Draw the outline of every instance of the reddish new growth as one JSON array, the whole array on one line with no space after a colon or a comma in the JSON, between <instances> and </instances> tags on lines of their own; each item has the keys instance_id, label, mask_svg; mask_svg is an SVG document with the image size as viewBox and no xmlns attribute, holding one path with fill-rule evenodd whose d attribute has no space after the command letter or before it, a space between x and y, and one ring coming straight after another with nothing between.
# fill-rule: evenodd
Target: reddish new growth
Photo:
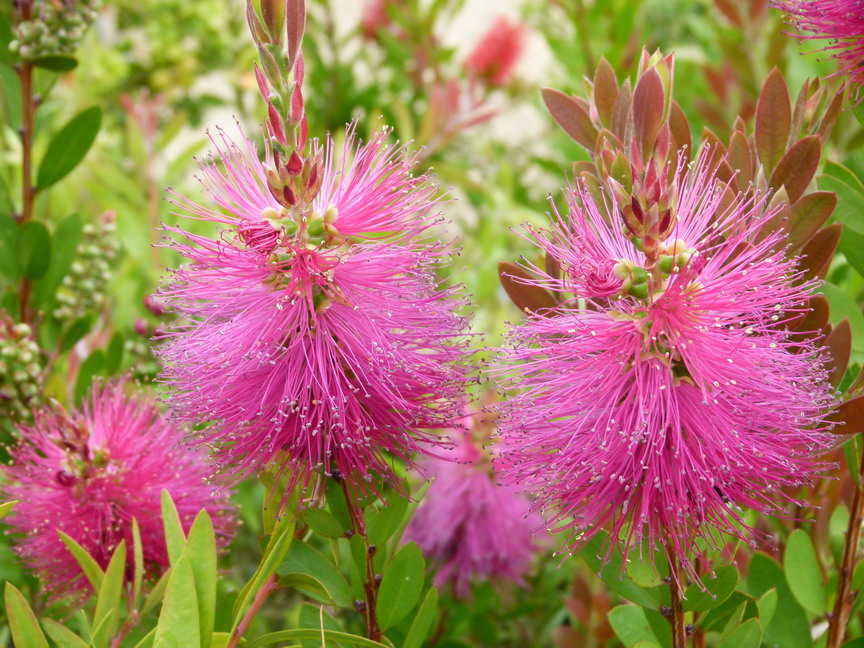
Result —
<instances>
[{"instance_id":1,"label":"reddish new growth","mask_svg":"<svg viewBox=\"0 0 864 648\"><path fill-rule=\"evenodd\" d=\"M605 527L625 554L639 543L660 544L696 578L687 556L699 538L714 544L714 529L740 537L746 528L741 506L775 514L790 500L784 487L809 484L823 467L812 458L830 447L825 417L834 400L815 344L792 341L786 326L804 311L814 284L803 280L794 260L784 256L785 233L762 235L763 228L773 215L764 198L739 195L728 203L708 164L700 163L686 173L680 170L667 191L669 210L637 209L626 220L615 205L599 206L581 183L566 192L570 214L557 216L548 231L528 230L536 245L559 263L561 277L533 268L541 277L532 283L559 294L564 303L513 328L507 364L499 369L515 394L501 409L503 474L537 496L537 507L554 511L551 527L568 532L576 548Z\"/></svg>"},{"instance_id":2,"label":"reddish new growth","mask_svg":"<svg viewBox=\"0 0 864 648\"><path fill-rule=\"evenodd\" d=\"M94 388L83 408L67 414L57 406L36 411L34 425L20 427L21 440L10 451L12 461L7 473L10 483L3 488L3 498L20 501L6 522L10 525L15 550L25 564L41 578L54 598L84 595L91 588L78 563L57 534L60 530L82 545L104 569L121 540L126 540L129 578L134 568L132 521L137 520L141 536L145 569L154 580L169 566L161 513L161 491L166 489L173 498L186 532L202 508L211 515L220 545L226 545L234 531L234 513L226 491L219 492L208 482L215 469L202 450L183 446L183 433L162 416L154 403L139 395L126 396L123 383Z\"/></svg>"}]
</instances>

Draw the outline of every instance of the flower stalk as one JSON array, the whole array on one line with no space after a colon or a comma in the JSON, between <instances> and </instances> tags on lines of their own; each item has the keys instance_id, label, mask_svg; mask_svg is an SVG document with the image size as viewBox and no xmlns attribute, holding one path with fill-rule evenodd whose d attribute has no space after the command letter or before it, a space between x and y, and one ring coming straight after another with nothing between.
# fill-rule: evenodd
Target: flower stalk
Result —
<instances>
[{"instance_id":1,"label":"flower stalk","mask_svg":"<svg viewBox=\"0 0 864 648\"><path fill-rule=\"evenodd\" d=\"M375 545L370 545L361 507L358 504L353 493L346 480L341 479L342 486L353 528L354 533L360 535L364 542L366 561L366 573L363 585L365 600L354 602L359 613L363 614L366 626L366 637L374 641L380 641L382 635L377 618L376 608L379 583L376 577L374 565Z\"/></svg>"}]
</instances>

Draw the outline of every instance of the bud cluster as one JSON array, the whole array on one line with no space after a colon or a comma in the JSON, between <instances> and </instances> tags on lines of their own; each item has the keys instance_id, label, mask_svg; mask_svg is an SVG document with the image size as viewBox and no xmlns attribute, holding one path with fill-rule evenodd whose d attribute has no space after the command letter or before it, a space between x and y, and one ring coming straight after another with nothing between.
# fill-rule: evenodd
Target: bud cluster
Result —
<instances>
[{"instance_id":1,"label":"bud cluster","mask_svg":"<svg viewBox=\"0 0 864 648\"><path fill-rule=\"evenodd\" d=\"M33 18L20 23L15 30L15 37L8 47L26 61L48 56L67 55L74 52L86 31L96 18L99 0L35 0L32 5Z\"/></svg>"},{"instance_id":2,"label":"bud cluster","mask_svg":"<svg viewBox=\"0 0 864 648\"><path fill-rule=\"evenodd\" d=\"M40 362L40 350L33 337L32 330L27 324L14 322L5 314L0 317L0 416L23 420L29 418L31 409L38 401L42 375L42 368Z\"/></svg>"},{"instance_id":3,"label":"bud cluster","mask_svg":"<svg viewBox=\"0 0 864 648\"><path fill-rule=\"evenodd\" d=\"M88 224L82 229L82 239L77 248L75 258L56 295L58 305L54 312L56 318L68 321L74 321L92 312L99 312L106 301L105 288L111 277L110 267L116 257L118 250L118 243L114 237L115 223L112 215L104 218L99 226Z\"/></svg>"}]
</instances>

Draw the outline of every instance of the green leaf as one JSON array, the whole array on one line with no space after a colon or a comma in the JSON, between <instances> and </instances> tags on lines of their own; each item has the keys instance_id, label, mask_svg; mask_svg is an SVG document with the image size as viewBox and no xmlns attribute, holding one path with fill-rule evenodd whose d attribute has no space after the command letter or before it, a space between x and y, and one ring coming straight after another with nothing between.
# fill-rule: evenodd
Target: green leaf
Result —
<instances>
[{"instance_id":1,"label":"green leaf","mask_svg":"<svg viewBox=\"0 0 864 648\"><path fill-rule=\"evenodd\" d=\"M737 568L730 566L721 566L714 571L714 578L703 578L703 584L708 590L703 592L697 583L687 588L682 606L684 611L707 611L720 605L734 592L738 582L738 573Z\"/></svg>"},{"instance_id":2,"label":"green leaf","mask_svg":"<svg viewBox=\"0 0 864 648\"><path fill-rule=\"evenodd\" d=\"M92 318L89 314L72 323L62 337L61 352L65 353L72 349L78 341L90 332L93 324Z\"/></svg>"},{"instance_id":3,"label":"green leaf","mask_svg":"<svg viewBox=\"0 0 864 648\"><path fill-rule=\"evenodd\" d=\"M135 647L136 648L148 648L152 647L156 632L156 628L154 628L149 632L147 633Z\"/></svg>"},{"instance_id":4,"label":"green leaf","mask_svg":"<svg viewBox=\"0 0 864 648\"><path fill-rule=\"evenodd\" d=\"M80 403L84 401L91 386L95 376L100 374L104 367L104 352L100 349L89 354L79 368L75 390L75 399L76 403Z\"/></svg>"},{"instance_id":5,"label":"green leaf","mask_svg":"<svg viewBox=\"0 0 864 648\"><path fill-rule=\"evenodd\" d=\"M58 530L58 534L61 540L76 560L87 578L95 593L101 590L105 574L96 561L78 542L63 532Z\"/></svg>"},{"instance_id":6,"label":"green leaf","mask_svg":"<svg viewBox=\"0 0 864 648\"><path fill-rule=\"evenodd\" d=\"M7 582L5 588L4 599L5 597L6 614L10 628L13 641L16 648L49 648L47 641L39 625L36 617L25 598L11 583Z\"/></svg>"},{"instance_id":7,"label":"green leaf","mask_svg":"<svg viewBox=\"0 0 864 648\"><path fill-rule=\"evenodd\" d=\"M617 637L627 646L631 646L639 642L647 641L664 645L671 645L671 629L668 622L655 612L635 605L628 604L615 607L609 612L608 619ZM647 618L648 614L656 615L664 623L657 627L665 628L667 636L659 637L655 635L654 627L658 624L651 624Z\"/></svg>"},{"instance_id":8,"label":"green leaf","mask_svg":"<svg viewBox=\"0 0 864 648\"><path fill-rule=\"evenodd\" d=\"M854 186L838 178L827 175L822 175L818 182L820 189L835 192L837 196L837 206L834 212L834 217L846 226L860 234L864 233L864 210L864 196Z\"/></svg>"},{"instance_id":9,"label":"green leaf","mask_svg":"<svg viewBox=\"0 0 864 648\"><path fill-rule=\"evenodd\" d=\"M303 511L301 515L302 520L314 531L320 535L327 537L334 538L344 537L345 533L345 529L332 514L322 509L315 508L311 508Z\"/></svg>"},{"instance_id":10,"label":"green leaf","mask_svg":"<svg viewBox=\"0 0 864 648\"><path fill-rule=\"evenodd\" d=\"M839 567L841 563L845 545L845 540L849 522L849 509L844 503L840 503L833 511L829 523L829 542L835 565Z\"/></svg>"},{"instance_id":11,"label":"green leaf","mask_svg":"<svg viewBox=\"0 0 864 648\"><path fill-rule=\"evenodd\" d=\"M864 648L864 638L857 638L843 644L840 648Z\"/></svg>"},{"instance_id":12,"label":"green leaf","mask_svg":"<svg viewBox=\"0 0 864 648\"><path fill-rule=\"evenodd\" d=\"M198 602L199 611L198 615L200 627L201 648L209 648L215 620L216 604L217 564L217 551L215 534L213 524L206 510L201 510L196 517L190 530L186 545L185 554L189 561L192 570Z\"/></svg>"},{"instance_id":13,"label":"green leaf","mask_svg":"<svg viewBox=\"0 0 864 648\"><path fill-rule=\"evenodd\" d=\"M636 585L642 588L656 587L663 584L663 580L656 568L650 561L641 559L629 559L626 565L626 574Z\"/></svg>"},{"instance_id":14,"label":"green leaf","mask_svg":"<svg viewBox=\"0 0 864 648\"><path fill-rule=\"evenodd\" d=\"M796 529L789 536L783 558L784 573L792 594L805 610L814 615L822 615L826 610L826 602L823 591L821 570L811 540L805 531L801 529Z\"/></svg>"},{"instance_id":15,"label":"green leaf","mask_svg":"<svg viewBox=\"0 0 864 648\"><path fill-rule=\"evenodd\" d=\"M161 511L162 513L165 537L170 564L173 566L183 553L185 548L186 540L178 512L169 492L163 488L161 495Z\"/></svg>"},{"instance_id":16,"label":"green leaf","mask_svg":"<svg viewBox=\"0 0 864 648\"><path fill-rule=\"evenodd\" d=\"M754 618L743 623L721 641L718 648L760 648L762 637L762 628L758 619Z\"/></svg>"},{"instance_id":17,"label":"green leaf","mask_svg":"<svg viewBox=\"0 0 864 648\"><path fill-rule=\"evenodd\" d=\"M403 643L403 648L422 648L423 643L437 621L438 615L438 589L432 586L420 606Z\"/></svg>"},{"instance_id":18,"label":"green leaf","mask_svg":"<svg viewBox=\"0 0 864 648\"><path fill-rule=\"evenodd\" d=\"M764 638L766 643L787 648L812 648L813 642L810 633L810 623L806 614L792 594L786 581L782 567L765 554L755 553L751 559L748 567L747 584L751 594L757 597L761 596L770 589L776 588L778 596L777 606L771 623L764 628Z\"/></svg>"},{"instance_id":19,"label":"green leaf","mask_svg":"<svg viewBox=\"0 0 864 648\"><path fill-rule=\"evenodd\" d=\"M13 509L18 502L18 500L8 501L0 504L0 519L5 518Z\"/></svg>"},{"instance_id":20,"label":"green leaf","mask_svg":"<svg viewBox=\"0 0 864 648\"><path fill-rule=\"evenodd\" d=\"M293 535L296 524L296 511L298 500L298 494L294 491L287 501L284 512L278 519L258 567L255 573L237 597L233 610L232 619L232 633L236 627L248 603L260 589L277 570L293 542Z\"/></svg>"},{"instance_id":21,"label":"green leaf","mask_svg":"<svg viewBox=\"0 0 864 648\"><path fill-rule=\"evenodd\" d=\"M36 58L29 61L33 66L57 72L64 72L73 70L78 64L77 59L71 56L61 55L53 55Z\"/></svg>"},{"instance_id":22,"label":"green leaf","mask_svg":"<svg viewBox=\"0 0 864 648\"><path fill-rule=\"evenodd\" d=\"M100 128L102 112L98 106L88 109L78 114L59 131L53 138L38 169L36 187L40 190L44 190L59 181L69 173L81 162L92 145Z\"/></svg>"},{"instance_id":23,"label":"green leaf","mask_svg":"<svg viewBox=\"0 0 864 648\"><path fill-rule=\"evenodd\" d=\"M46 618L41 621L43 629L54 644L59 648L87 648L87 643L73 632L61 624L51 619Z\"/></svg>"},{"instance_id":24,"label":"green leaf","mask_svg":"<svg viewBox=\"0 0 864 648\"><path fill-rule=\"evenodd\" d=\"M323 606L306 603L301 606L299 618L301 628L308 629L327 630L341 632L342 630L337 621L325 611ZM303 648L318 648L322 645L319 633L319 637L314 640L305 640L301 642Z\"/></svg>"},{"instance_id":25,"label":"green leaf","mask_svg":"<svg viewBox=\"0 0 864 648\"><path fill-rule=\"evenodd\" d=\"M852 111L856 118L863 127L864 125L864 102L860 102L856 104L852 101Z\"/></svg>"},{"instance_id":26,"label":"green leaf","mask_svg":"<svg viewBox=\"0 0 864 648\"><path fill-rule=\"evenodd\" d=\"M345 529L352 528L352 523L348 507L342 487L336 480L328 479L325 487L326 499L329 510L333 515Z\"/></svg>"},{"instance_id":27,"label":"green leaf","mask_svg":"<svg viewBox=\"0 0 864 648\"><path fill-rule=\"evenodd\" d=\"M852 268L860 275L864 278L864 235L856 233L850 229L845 229L842 233L838 246L838 250L843 254Z\"/></svg>"},{"instance_id":28,"label":"green leaf","mask_svg":"<svg viewBox=\"0 0 864 648\"><path fill-rule=\"evenodd\" d=\"M14 66L16 62L16 58L13 54L9 47L10 43L14 40L14 35L5 13L6 12L0 11L0 63L4 64L10 67Z\"/></svg>"},{"instance_id":29,"label":"green leaf","mask_svg":"<svg viewBox=\"0 0 864 648\"><path fill-rule=\"evenodd\" d=\"M382 547L400 527L405 517L409 503L408 498L392 491L385 504L380 507L378 515L373 524L367 526L367 531L370 544ZM404 484L405 492L409 493L407 484Z\"/></svg>"},{"instance_id":30,"label":"green leaf","mask_svg":"<svg viewBox=\"0 0 864 648\"><path fill-rule=\"evenodd\" d=\"M136 518L132 517L132 524L133 550L133 562L134 566L133 581L133 588L132 601L136 603L141 590L144 570L143 555L143 549L139 526Z\"/></svg>"},{"instance_id":31,"label":"green leaf","mask_svg":"<svg viewBox=\"0 0 864 648\"><path fill-rule=\"evenodd\" d=\"M644 589L635 584L622 570L622 558L619 552L613 550L606 561L604 545L607 541L607 533L599 532L586 543L578 553L592 570L597 573L609 589L643 607L654 609L660 609L660 599L656 589ZM601 550L604 550L604 557L600 558Z\"/></svg>"},{"instance_id":32,"label":"green leaf","mask_svg":"<svg viewBox=\"0 0 864 648\"><path fill-rule=\"evenodd\" d=\"M0 214L0 273L11 281L17 281L19 274L17 259L16 243L18 225L12 217Z\"/></svg>"},{"instance_id":33,"label":"green leaf","mask_svg":"<svg viewBox=\"0 0 864 648\"><path fill-rule=\"evenodd\" d=\"M82 237L82 223L80 218L77 214L73 214L61 222L57 227L52 238L51 255L50 262L44 276L35 283L33 289L33 301L37 304L44 304L53 298L64 277L68 274L77 254L77 249Z\"/></svg>"},{"instance_id":34,"label":"green leaf","mask_svg":"<svg viewBox=\"0 0 864 648\"><path fill-rule=\"evenodd\" d=\"M105 371L108 376L112 375L116 373L120 370L122 362L124 347L124 341L122 333L116 332L112 337L107 348L106 353Z\"/></svg>"},{"instance_id":35,"label":"green leaf","mask_svg":"<svg viewBox=\"0 0 864 648\"><path fill-rule=\"evenodd\" d=\"M412 610L417 603L423 588L425 563L422 553L416 543L412 542L399 549L383 573L376 603L376 611L381 629L385 630L401 620Z\"/></svg>"},{"instance_id":36,"label":"green leaf","mask_svg":"<svg viewBox=\"0 0 864 648\"><path fill-rule=\"evenodd\" d=\"M185 555L180 555L171 568L172 573L169 580L157 626L154 644L155 648L178 648L195 647L201 645L201 639L198 612L198 603L193 572L189 562Z\"/></svg>"},{"instance_id":37,"label":"green leaf","mask_svg":"<svg viewBox=\"0 0 864 648\"><path fill-rule=\"evenodd\" d=\"M341 572L322 554L315 549L302 542L298 541L293 543L276 570L280 577L287 577L294 574L302 574L307 575L320 582L324 589L337 605L341 607L351 607L353 602L350 589Z\"/></svg>"},{"instance_id":38,"label":"green leaf","mask_svg":"<svg viewBox=\"0 0 864 648\"><path fill-rule=\"evenodd\" d=\"M831 283L826 282L820 289L830 303L830 321L834 326L843 319L848 317L852 332L852 350L864 352L864 315L856 302L841 288Z\"/></svg>"},{"instance_id":39,"label":"green leaf","mask_svg":"<svg viewBox=\"0 0 864 648\"><path fill-rule=\"evenodd\" d=\"M19 275L31 279L39 279L45 275L50 264L52 247L50 235L45 225L37 221L29 221L18 227L16 239L16 255Z\"/></svg>"},{"instance_id":40,"label":"green leaf","mask_svg":"<svg viewBox=\"0 0 864 648\"><path fill-rule=\"evenodd\" d=\"M22 102L20 84L18 77L13 69L4 65L0 65L0 81L2 81L3 96L5 100L8 124L13 130L17 130L20 126L22 122Z\"/></svg>"},{"instance_id":41,"label":"green leaf","mask_svg":"<svg viewBox=\"0 0 864 648\"><path fill-rule=\"evenodd\" d=\"M777 607L778 595L776 589L771 589L764 593L757 601L758 611L758 615L761 625L768 626L772 620Z\"/></svg>"},{"instance_id":42,"label":"green leaf","mask_svg":"<svg viewBox=\"0 0 864 648\"><path fill-rule=\"evenodd\" d=\"M162 574L154 587L153 587L145 600L144 604L141 609L141 617L145 616L161 602L165 593L170 578L171 568L169 568Z\"/></svg>"},{"instance_id":43,"label":"green leaf","mask_svg":"<svg viewBox=\"0 0 864 648\"><path fill-rule=\"evenodd\" d=\"M309 574L293 572L280 577L279 582L280 586L287 588L295 589L304 594L314 599L337 607L332 594L324 583L316 577Z\"/></svg>"},{"instance_id":44,"label":"green leaf","mask_svg":"<svg viewBox=\"0 0 864 648\"><path fill-rule=\"evenodd\" d=\"M245 644L245 648L257 648L268 645L282 643L290 640L317 639L323 639L326 643L331 641L369 648L388 648L385 645L363 637L346 633L326 630L304 629L297 630L285 630L261 636Z\"/></svg>"},{"instance_id":45,"label":"green leaf","mask_svg":"<svg viewBox=\"0 0 864 648\"><path fill-rule=\"evenodd\" d=\"M126 547L125 540L121 540L114 552L107 568L98 596L93 624L98 629L94 631L93 642L97 648L107 646L114 634L119 621L126 563Z\"/></svg>"}]
</instances>

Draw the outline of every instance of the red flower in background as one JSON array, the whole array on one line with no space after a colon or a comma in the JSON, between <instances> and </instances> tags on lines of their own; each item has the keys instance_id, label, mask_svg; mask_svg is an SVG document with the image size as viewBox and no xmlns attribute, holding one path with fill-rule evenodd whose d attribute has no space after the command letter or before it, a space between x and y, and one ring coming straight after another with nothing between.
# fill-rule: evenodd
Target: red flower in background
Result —
<instances>
[{"instance_id":1,"label":"red flower in background","mask_svg":"<svg viewBox=\"0 0 864 648\"><path fill-rule=\"evenodd\" d=\"M515 68L525 49L527 30L523 25L514 23L504 16L499 16L477 44L465 62L466 69L487 82L490 86L503 86L510 82Z\"/></svg>"}]
</instances>

